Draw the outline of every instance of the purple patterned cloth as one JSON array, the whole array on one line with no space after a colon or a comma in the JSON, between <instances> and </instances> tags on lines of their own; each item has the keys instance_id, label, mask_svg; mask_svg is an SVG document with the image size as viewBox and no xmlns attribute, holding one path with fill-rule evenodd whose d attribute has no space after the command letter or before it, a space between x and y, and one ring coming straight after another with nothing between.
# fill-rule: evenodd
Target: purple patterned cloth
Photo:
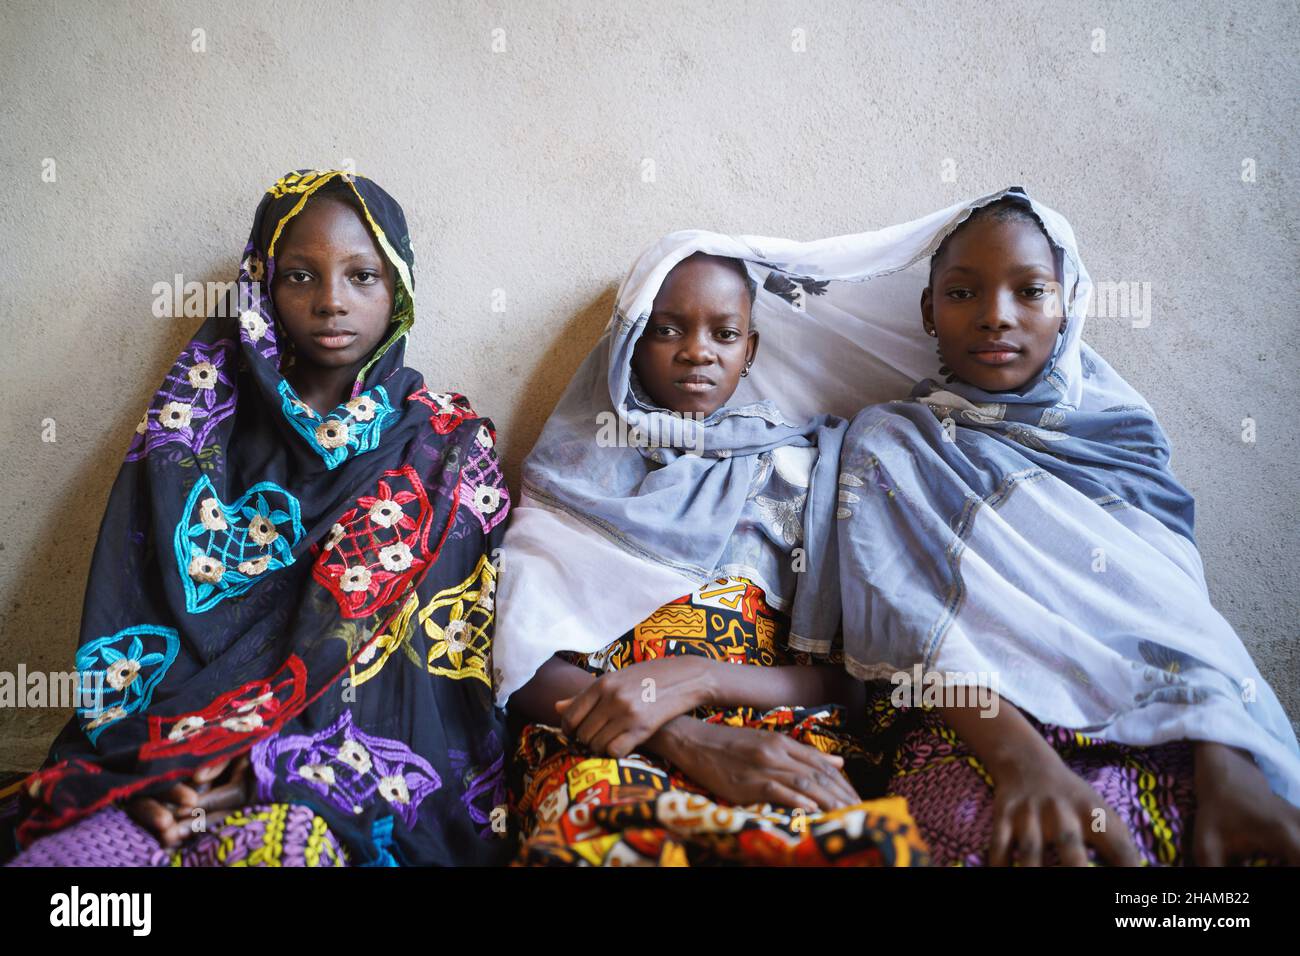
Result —
<instances>
[{"instance_id":1,"label":"purple patterned cloth","mask_svg":"<svg viewBox=\"0 0 1300 956\"><path fill-rule=\"evenodd\" d=\"M193 340L183 351L154 398L139 425L126 455L128 462L142 459L156 448L169 443L181 443L193 453L203 450L213 429L232 413L236 404L235 384L229 367L236 359L236 344L231 339L222 339L209 344Z\"/></svg>"},{"instance_id":2,"label":"purple patterned cloth","mask_svg":"<svg viewBox=\"0 0 1300 956\"><path fill-rule=\"evenodd\" d=\"M324 823L310 808L295 804L261 804L238 809L215 821L207 832L200 833L173 850L162 847L151 833L133 821L121 807L110 806L56 833L40 838L6 865L16 867L62 867L263 866L347 866L346 853Z\"/></svg>"},{"instance_id":3,"label":"purple patterned cloth","mask_svg":"<svg viewBox=\"0 0 1300 956\"><path fill-rule=\"evenodd\" d=\"M402 742L364 733L352 725L352 711L344 710L331 726L314 735L283 735L267 739L253 747L252 762L258 782L259 796L267 800L278 775L282 780L306 784L343 812L360 814L379 799L410 827L415 827L420 803L443 784L431 764Z\"/></svg>"},{"instance_id":4,"label":"purple patterned cloth","mask_svg":"<svg viewBox=\"0 0 1300 956\"><path fill-rule=\"evenodd\" d=\"M936 710L894 708L886 690L871 695L869 707L873 745L883 748L894 765L887 792L906 798L909 810L930 848L934 865L985 866L992 834L993 788L984 767ZM1147 865L1184 865L1190 854L1189 840L1195 804L1193 785L1193 753L1190 741L1176 741L1152 747L1134 747L1093 738L1063 728L1041 724L1028 717L1069 768L1093 787L1126 824L1141 856ZM1055 854L1049 847L1044 854L1044 863L1056 863ZM1099 860L1094 850L1088 849L1090 862Z\"/></svg>"}]
</instances>

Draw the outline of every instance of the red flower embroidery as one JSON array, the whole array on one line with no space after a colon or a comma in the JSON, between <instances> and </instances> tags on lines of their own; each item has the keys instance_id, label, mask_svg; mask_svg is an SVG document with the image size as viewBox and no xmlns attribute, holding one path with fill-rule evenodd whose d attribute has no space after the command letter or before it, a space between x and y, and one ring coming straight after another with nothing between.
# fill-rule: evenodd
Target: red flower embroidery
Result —
<instances>
[{"instance_id":1,"label":"red flower embroidery","mask_svg":"<svg viewBox=\"0 0 1300 956\"><path fill-rule=\"evenodd\" d=\"M206 755L220 751L241 742L256 740L275 732L304 706L306 698L306 669L298 655L291 655L271 677L249 682L216 698L203 710L172 717L149 716L149 741L140 747L140 760L153 760L184 754Z\"/></svg>"},{"instance_id":2,"label":"red flower embroidery","mask_svg":"<svg viewBox=\"0 0 1300 956\"><path fill-rule=\"evenodd\" d=\"M418 473L410 465L384 472L375 495L359 497L355 506L341 516L312 569L314 578L334 595L344 619L365 617L386 605L405 590L410 581L423 571L431 557L428 540L434 512Z\"/></svg>"},{"instance_id":3,"label":"red flower embroidery","mask_svg":"<svg viewBox=\"0 0 1300 956\"><path fill-rule=\"evenodd\" d=\"M458 393L430 393L426 386L422 387L407 397L407 401L417 401L429 407L435 413L430 416L430 423L438 434L447 434L451 432L467 419L472 419L478 417L465 396Z\"/></svg>"},{"instance_id":4,"label":"red flower embroidery","mask_svg":"<svg viewBox=\"0 0 1300 956\"><path fill-rule=\"evenodd\" d=\"M102 767L80 758L70 758L29 776L24 783L28 795L31 799L49 804L54 804L54 794L62 780L74 774L97 774L102 772Z\"/></svg>"}]
</instances>

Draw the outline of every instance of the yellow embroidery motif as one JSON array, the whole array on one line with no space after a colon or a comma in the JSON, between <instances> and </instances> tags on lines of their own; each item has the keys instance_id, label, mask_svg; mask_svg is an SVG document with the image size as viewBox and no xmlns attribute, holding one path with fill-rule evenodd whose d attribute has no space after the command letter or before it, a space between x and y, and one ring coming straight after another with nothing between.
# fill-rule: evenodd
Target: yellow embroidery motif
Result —
<instances>
[{"instance_id":1,"label":"yellow embroidery motif","mask_svg":"<svg viewBox=\"0 0 1300 956\"><path fill-rule=\"evenodd\" d=\"M329 170L314 170L304 173L292 172L279 179L268 191L276 198L280 198L287 194L308 192L312 190L337 175L339 171Z\"/></svg>"},{"instance_id":2,"label":"yellow embroidery motif","mask_svg":"<svg viewBox=\"0 0 1300 956\"><path fill-rule=\"evenodd\" d=\"M491 687L487 666L490 644L490 628L493 617L493 596L496 580L496 569L484 554L468 578L459 585L441 591L419 612L418 623L423 625L431 643L427 657L427 668L430 673L455 679L474 678Z\"/></svg>"},{"instance_id":3,"label":"yellow embroidery motif","mask_svg":"<svg viewBox=\"0 0 1300 956\"><path fill-rule=\"evenodd\" d=\"M378 674L394 651L409 642L411 618L418 606L418 595L413 591L389 628L373 639L369 645L358 657L351 667L351 686L356 687Z\"/></svg>"}]
</instances>

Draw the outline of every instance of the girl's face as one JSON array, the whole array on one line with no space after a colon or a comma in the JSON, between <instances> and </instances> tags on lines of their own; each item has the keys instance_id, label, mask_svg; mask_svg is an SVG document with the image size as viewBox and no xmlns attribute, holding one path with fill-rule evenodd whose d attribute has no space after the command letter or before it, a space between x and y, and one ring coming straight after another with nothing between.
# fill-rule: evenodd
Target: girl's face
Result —
<instances>
[{"instance_id":1,"label":"girl's face","mask_svg":"<svg viewBox=\"0 0 1300 956\"><path fill-rule=\"evenodd\" d=\"M290 222L277 245L272 293L275 309L295 347L296 360L304 372L359 368L381 341L391 320L394 303L394 273L358 212L347 203L327 196L313 198Z\"/></svg>"},{"instance_id":2,"label":"girl's face","mask_svg":"<svg viewBox=\"0 0 1300 956\"><path fill-rule=\"evenodd\" d=\"M749 328L752 303L748 286L733 264L709 255L695 254L672 268L657 294L646 328L634 347L632 365L644 389L657 405L680 414L708 415L724 405L735 391L742 373L753 360L757 350L758 334Z\"/></svg>"},{"instance_id":3,"label":"girl's face","mask_svg":"<svg viewBox=\"0 0 1300 956\"><path fill-rule=\"evenodd\" d=\"M921 308L925 331L937 333L940 354L946 367L962 381L989 392L1018 390L1037 376L1051 356L1058 333L1064 329L1055 258L1046 236L1035 223L1018 219L1006 221L987 216L968 221L950 239L934 269L932 284L922 293Z\"/></svg>"}]
</instances>

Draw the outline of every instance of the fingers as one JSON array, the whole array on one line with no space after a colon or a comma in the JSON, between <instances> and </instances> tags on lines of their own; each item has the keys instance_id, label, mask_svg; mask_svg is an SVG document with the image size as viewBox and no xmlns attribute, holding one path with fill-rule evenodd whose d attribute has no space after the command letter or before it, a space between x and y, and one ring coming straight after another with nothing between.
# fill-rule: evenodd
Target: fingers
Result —
<instances>
[{"instance_id":1,"label":"fingers","mask_svg":"<svg viewBox=\"0 0 1300 956\"><path fill-rule=\"evenodd\" d=\"M1197 821L1194 825L1194 860L1197 865L1208 867L1221 867L1226 865L1226 853L1219 832L1212 824L1202 825L1201 821Z\"/></svg>"},{"instance_id":2,"label":"fingers","mask_svg":"<svg viewBox=\"0 0 1300 956\"><path fill-rule=\"evenodd\" d=\"M635 731L635 726L629 726L627 720L615 718L607 721L587 745L590 749L599 754L611 756L618 756L609 748L613 741L620 736L631 736Z\"/></svg>"},{"instance_id":3,"label":"fingers","mask_svg":"<svg viewBox=\"0 0 1300 956\"><path fill-rule=\"evenodd\" d=\"M842 771L844 761L841 756L828 754L810 745L784 738L791 744L791 753L794 758L809 768L820 785L834 794L834 805L825 809L832 809L861 802L861 798L856 792Z\"/></svg>"},{"instance_id":4,"label":"fingers","mask_svg":"<svg viewBox=\"0 0 1300 956\"><path fill-rule=\"evenodd\" d=\"M1105 829L1101 832L1089 832L1088 842L1095 846L1103 860L1116 866L1135 867L1141 865L1141 857L1126 824L1113 809L1105 805Z\"/></svg>"},{"instance_id":5,"label":"fingers","mask_svg":"<svg viewBox=\"0 0 1300 956\"><path fill-rule=\"evenodd\" d=\"M188 809L187 814L194 809L200 809L207 812L237 808L246 804L249 798L244 781L232 781L207 791L199 795L196 807Z\"/></svg>"},{"instance_id":6,"label":"fingers","mask_svg":"<svg viewBox=\"0 0 1300 956\"><path fill-rule=\"evenodd\" d=\"M577 730L595 706L599 698L598 688L598 680L572 698L568 698L561 719L561 727L569 738L575 737ZM558 701L556 707L558 713L561 709Z\"/></svg>"},{"instance_id":7,"label":"fingers","mask_svg":"<svg viewBox=\"0 0 1300 956\"><path fill-rule=\"evenodd\" d=\"M226 769L231 760L227 759L207 764L196 769L190 778L194 785L203 785L208 784L217 779Z\"/></svg>"},{"instance_id":8,"label":"fingers","mask_svg":"<svg viewBox=\"0 0 1300 956\"><path fill-rule=\"evenodd\" d=\"M127 814L138 824L153 834L164 847L171 847L179 844L186 834L168 809L159 801L150 797L142 797L129 801L126 805Z\"/></svg>"},{"instance_id":9,"label":"fingers","mask_svg":"<svg viewBox=\"0 0 1300 956\"><path fill-rule=\"evenodd\" d=\"M1042 866L1042 830L1036 808L1032 804L1026 803L1021 805L1014 819L1015 833L1016 860L1023 866L1036 867Z\"/></svg>"},{"instance_id":10,"label":"fingers","mask_svg":"<svg viewBox=\"0 0 1300 956\"><path fill-rule=\"evenodd\" d=\"M809 813L815 813L818 809L816 801L781 781L769 778L765 783L762 789L762 799L774 806L779 806L794 809L801 809Z\"/></svg>"},{"instance_id":11,"label":"fingers","mask_svg":"<svg viewBox=\"0 0 1300 956\"><path fill-rule=\"evenodd\" d=\"M1070 804L1060 801L1052 801L1048 810L1052 843L1056 849L1059 864L1063 866L1087 866L1088 860L1080 816Z\"/></svg>"},{"instance_id":12,"label":"fingers","mask_svg":"<svg viewBox=\"0 0 1300 956\"><path fill-rule=\"evenodd\" d=\"M191 786L181 781L172 785L170 789L161 794L161 801L181 807L192 807L196 805L198 800L198 792Z\"/></svg>"},{"instance_id":13,"label":"fingers","mask_svg":"<svg viewBox=\"0 0 1300 956\"><path fill-rule=\"evenodd\" d=\"M1010 864L1011 849L1015 835L1011 814L1006 808L995 804L989 855L989 866L1005 867Z\"/></svg>"},{"instance_id":14,"label":"fingers","mask_svg":"<svg viewBox=\"0 0 1300 956\"><path fill-rule=\"evenodd\" d=\"M843 793L834 787L830 776L818 771L801 771L788 778L790 788L810 798L819 810L831 811L847 804Z\"/></svg>"},{"instance_id":15,"label":"fingers","mask_svg":"<svg viewBox=\"0 0 1300 956\"><path fill-rule=\"evenodd\" d=\"M593 708L579 724L571 737L589 747L594 739L611 719L606 708L597 706Z\"/></svg>"},{"instance_id":16,"label":"fingers","mask_svg":"<svg viewBox=\"0 0 1300 956\"><path fill-rule=\"evenodd\" d=\"M640 735L633 729L629 729L611 740L608 746L607 752L611 757L618 758L626 757L649 739Z\"/></svg>"}]
</instances>

